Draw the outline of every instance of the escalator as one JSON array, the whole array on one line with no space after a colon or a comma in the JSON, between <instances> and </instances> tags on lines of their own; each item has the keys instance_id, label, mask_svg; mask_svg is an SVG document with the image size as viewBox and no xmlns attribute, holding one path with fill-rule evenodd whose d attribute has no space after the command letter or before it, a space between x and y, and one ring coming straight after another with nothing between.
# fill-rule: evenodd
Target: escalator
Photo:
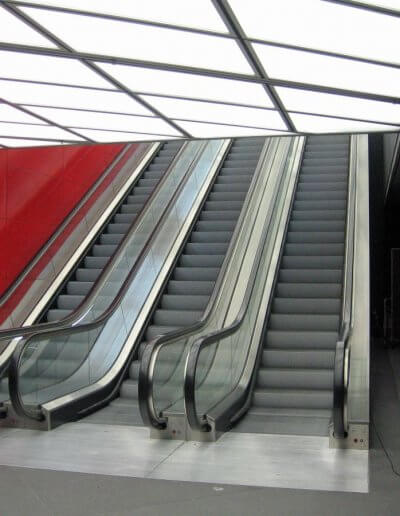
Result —
<instances>
[{"instance_id":1,"label":"escalator","mask_svg":"<svg viewBox=\"0 0 400 516\"><path fill-rule=\"evenodd\" d=\"M163 142L156 153L135 179L133 185L125 194L119 204L78 262L71 273L39 316L34 326L28 326L1 331L0 335L3 340L22 335L26 335L35 331L48 330L73 322L73 318L78 318L81 322L88 311L83 303L91 291L132 226L148 200L173 162L183 144L179 141ZM0 371L7 373L8 360L15 346L11 339L0 355ZM8 398L7 378L4 376L0 381L0 402ZM104 310L112 300L116 293L111 291L103 298ZM43 356L43 360L50 359L54 353L49 351L50 357Z\"/></svg>"},{"instance_id":2,"label":"escalator","mask_svg":"<svg viewBox=\"0 0 400 516\"><path fill-rule=\"evenodd\" d=\"M132 225L159 181L171 164L182 145L178 140L162 144L157 154L143 172L133 187L127 194L111 219L101 231L96 240L79 263L73 273L53 300L49 307L42 316L40 322L51 322L58 321L67 317L82 303L89 292Z\"/></svg>"},{"instance_id":3,"label":"escalator","mask_svg":"<svg viewBox=\"0 0 400 516\"><path fill-rule=\"evenodd\" d=\"M345 135L307 137L298 177L288 199L287 213L276 226L282 236L269 246L274 250L268 255L268 243L263 244L262 258L252 273L243 304L235 320L231 325L198 338L193 344L187 357L184 384L185 412L191 429L203 432L233 430L240 432L270 433L327 436L334 412L335 377L343 392L346 374L337 376L338 344L346 339L344 328L348 325L343 316L345 293L351 283L343 271L352 258L349 250L354 244L352 229L348 225L348 202L350 189L353 197L355 180L351 180L353 187L349 188L349 182L355 175L350 173L350 137ZM352 214L356 204L353 199L350 206Z\"/></svg>"},{"instance_id":4,"label":"escalator","mask_svg":"<svg viewBox=\"0 0 400 516\"><path fill-rule=\"evenodd\" d=\"M138 403L138 381L141 357L148 343L157 337L191 325L201 319L208 303L231 240L240 213L264 145L266 138L247 138L234 141L227 155L212 187L204 203L193 228L160 297L157 305L145 330L139 347L138 358L132 361L127 377L120 387L119 396L103 409L83 420L86 422L124 424L142 424Z\"/></svg>"},{"instance_id":5,"label":"escalator","mask_svg":"<svg viewBox=\"0 0 400 516\"><path fill-rule=\"evenodd\" d=\"M333 407L333 381L335 350L339 335L342 298L349 159L349 136L333 136L328 137L308 137L287 233L266 333L263 343L263 350L251 407L243 421L237 425L236 431L251 432L327 435Z\"/></svg>"}]
</instances>

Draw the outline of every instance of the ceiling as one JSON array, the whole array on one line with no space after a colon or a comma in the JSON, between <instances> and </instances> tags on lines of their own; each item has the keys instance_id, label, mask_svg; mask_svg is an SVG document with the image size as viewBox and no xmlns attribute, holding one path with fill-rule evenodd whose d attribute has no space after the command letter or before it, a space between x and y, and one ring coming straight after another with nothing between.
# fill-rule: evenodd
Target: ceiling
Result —
<instances>
[{"instance_id":1,"label":"ceiling","mask_svg":"<svg viewBox=\"0 0 400 516\"><path fill-rule=\"evenodd\" d=\"M111 0L48 0L12 1L0 0L0 146L12 147L78 143L136 141L184 138L348 132L396 131L400 129L400 0Z\"/></svg>"}]
</instances>

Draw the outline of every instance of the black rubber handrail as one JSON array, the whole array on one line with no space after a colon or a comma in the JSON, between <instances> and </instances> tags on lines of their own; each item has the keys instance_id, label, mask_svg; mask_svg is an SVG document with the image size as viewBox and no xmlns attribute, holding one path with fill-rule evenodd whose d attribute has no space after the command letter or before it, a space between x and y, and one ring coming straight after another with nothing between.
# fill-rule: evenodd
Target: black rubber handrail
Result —
<instances>
[{"instance_id":1,"label":"black rubber handrail","mask_svg":"<svg viewBox=\"0 0 400 516\"><path fill-rule=\"evenodd\" d=\"M342 439L346 438L348 433L347 410L347 388L349 373L349 340L352 330L352 294L353 290L355 227L356 193L357 187L356 172L357 145L353 139L354 143L351 150L351 157L349 165L349 181L347 203L346 238L344 277L344 282L342 294L342 311L339 337L335 347L333 393L333 436L338 439Z\"/></svg>"},{"instance_id":2,"label":"black rubber handrail","mask_svg":"<svg viewBox=\"0 0 400 516\"><path fill-rule=\"evenodd\" d=\"M156 413L154 406L153 389L153 370L160 348L171 345L178 339L187 338L205 327L213 313L218 294L228 269L228 258L236 242L237 237L241 231L245 213L253 195L259 174L262 172L262 165L268 152L270 145L270 141L266 139L248 194L229 246L222 266L209 301L201 319L193 324L157 337L146 346L141 359L139 374L139 383L138 387L139 395L139 407L142 418L146 425L158 429L162 429L166 428L167 422L161 415ZM222 168L226 155L220 166ZM226 154L230 151L228 148Z\"/></svg>"},{"instance_id":3,"label":"black rubber handrail","mask_svg":"<svg viewBox=\"0 0 400 516\"><path fill-rule=\"evenodd\" d=\"M244 295L239 311L234 320L229 326L209 333L196 340L192 345L187 358L184 381L184 395L186 416L190 426L193 430L197 430L201 432L207 432L211 430L209 422L198 415L196 404L196 377L198 361L201 353L204 349L224 338L235 334L241 327L249 305L256 283L256 279L259 269L262 255L264 251L265 242L274 218L275 209L272 209L270 218L264 226L260 239L261 243L258 248ZM215 418L215 423L217 427L226 429L234 416L241 410L245 392L236 386L230 393L226 394L218 403L220 406L219 413ZM298 166L296 181L291 195L290 206L293 205L300 166ZM282 174L279 182L278 191L282 189L282 184L284 179ZM249 385L254 375L255 366L249 379L245 383ZM278 201L279 196L277 195L274 201L274 208ZM282 241L281 255L285 240L285 236ZM289 216L286 221L285 234L287 229Z\"/></svg>"},{"instance_id":4,"label":"black rubber handrail","mask_svg":"<svg viewBox=\"0 0 400 516\"><path fill-rule=\"evenodd\" d=\"M203 145L196 153L184 176L181 180L174 193L161 214L146 243L136 260L110 306L94 321L77 326L64 327L43 332L37 332L29 335L27 339L20 341L17 345L11 358L9 368L9 391L14 410L20 416L27 419L32 419L40 421L45 419L40 406L27 409L23 401L19 387L19 369L24 351L35 336L45 334L47 338L59 335L65 336L74 334L85 331L89 331L100 327L110 318L120 305L122 300L129 288L132 281L138 272L151 247L153 241L158 233L166 215L171 209L187 181L191 173L204 151L206 145Z\"/></svg>"},{"instance_id":5,"label":"black rubber handrail","mask_svg":"<svg viewBox=\"0 0 400 516\"><path fill-rule=\"evenodd\" d=\"M127 241L137 229L153 200L163 186L170 172L180 158L187 145L185 142L179 150L165 173L159 180L150 196L128 231L119 244L117 249L108 262L102 272L100 276L90 290L83 301L78 305L74 311L65 318L58 321L20 327L3 330L0 330L0 340L10 340L17 337L27 337L34 334L43 333L47 333L59 329L68 327L81 318L87 311L100 290L106 282L110 273L112 272L115 261L123 254L125 246L124 245ZM143 171L154 158L160 147L160 145L143 166ZM7 368L7 364L1 362L1 354L0 356L0 378ZM135 182L129 189L130 192L140 180L140 173ZM115 214L113 212L102 227L103 229ZM91 246L94 240L98 237L98 233L89 244L84 252ZM82 258L82 254L78 261Z\"/></svg>"}]
</instances>

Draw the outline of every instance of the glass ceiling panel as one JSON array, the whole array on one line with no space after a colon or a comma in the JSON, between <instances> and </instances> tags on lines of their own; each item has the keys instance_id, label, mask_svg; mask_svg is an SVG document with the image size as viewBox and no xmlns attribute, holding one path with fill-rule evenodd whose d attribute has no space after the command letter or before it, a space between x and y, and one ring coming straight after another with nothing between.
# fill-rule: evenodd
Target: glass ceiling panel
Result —
<instances>
[{"instance_id":1,"label":"glass ceiling panel","mask_svg":"<svg viewBox=\"0 0 400 516\"><path fill-rule=\"evenodd\" d=\"M367 64L345 59L325 56L299 51L277 48L262 44L253 45L263 64L269 77L339 88L364 92L368 92L391 96L400 96L400 70L385 66Z\"/></svg>"},{"instance_id":2,"label":"glass ceiling panel","mask_svg":"<svg viewBox=\"0 0 400 516\"><path fill-rule=\"evenodd\" d=\"M166 136L153 134L129 133L114 131L92 130L83 129L78 132L96 142L117 142L124 141L128 142L143 141L151 141L170 140L172 136Z\"/></svg>"},{"instance_id":3,"label":"glass ceiling panel","mask_svg":"<svg viewBox=\"0 0 400 516\"><path fill-rule=\"evenodd\" d=\"M0 77L35 81L59 83L110 89L114 89L110 83L88 68L74 59L70 59L38 55L4 51L0 51Z\"/></svg>"},{"instance_id":4,"label":"glass ceiling panel","mask_svg":"<svg viewBox=\"0 0 400 516\"><path fill-rule=\"evenodd\" d=\"M203 0L200 2L197 0L149 0L143 1L113 0L111 3L110 0L29 0L30 3L61 7L80 10L112 15L129 18L133 18L202 29L223 32L228 32L224 24L212 4L210 0Z\"/></svg>"},{"instance_id":5,"label":"glass ceiling panel","mask_svg":"<svg viewBox=\"0 0 400 516\"><path fill-rule=\"evenodd\" d=\"M245 127L239 127L216 124L212 124L197 122L187 122L177 121L179 125L195 137L200 138L226 137L253 136L260 136L277 135L284 136L290 133L283 133L276 131L249 128Z\"/></svg>"},{"instance_id":6,"label":"glass ceiling panel","mask_svg":"<svg viewBox=\"0 0 400 516\"><path fill-rule=\"evenodd\" d=\"M44 140L17 139L9 138L0 138L0 144L5 146L12 147L27 147L46 146L50 146L63 144L60 142L56 142Z\"/></svg>"},{"instance_id":7,"label":"glass ceiling panel","mask_svg":"<svg viewBox=\"0 0 400 516\"><path fill-rule=\"evenodd\" d=\"M368 100L331 94L311 92L310 91L287 88L275 88L284 104L289 111L302 111L311 113L354 118L400 125L400 105L389 103Z\"/></svg>"},{"instance_id":8,"label":"glass ceiling panel","mask_svg":"<svg viewBox=\"0 0 400 516\"><path fill-rule=\"evenodd\" d=\"M17 109L5 104L0 103L0 121L6 122L10 122L29 123L46 125L44 122Z\"/></svg>"},{"instance_id":9,"label":"glass ceiling panel","mask_svg":"<svg viewBox=\"0 0 400 516\"><path fill-rule=\"evenodd\" d=\"M97 65L133 91L140 91L144 93L150 93L220 101L266 107L274 107L262 85L235 80L223 79L184 73L156 70L139 67L97 63Z\"/></svg>"},{"instance_id":10,"label":"glass ceiling panel","mask_svg":"<svg viewBox=\"0 0 400 516\"><path fill-rule=\"evenodd\" d=\"M398 36L400 32L400 19L392 16L380 14L361 9L318 0L304 0L300 1L286 0L249 0L245 2L241 0L229 0L244 29L250 37L286 43L371 58L384 61L400 62L398 47Z\"/></svg>"},{"instance_id":11,"label":"glass ceiling panel","mask_svg":"<svg viewBox=\"0 0 400 516\"><path fill-rule=\"evenodd\" d=\"M332 133L355 132L382 131L398 131L399 127L355 121L330 118L319 116L290 113L291 118L295 125L298 131L302 132L321 133Z\"/></svg>"},{"instance_id":12,"label":"glass ceiling panel","mask_svg":"<svg viewBox=\"0 0 400 516\"><path fill-rule=\"evenodd\" d=\"M36 104L41 105L88 109L103 111L125 112L135 114L151 115L152 113L127 95L119 92L93 90L78 88L14 82L0 80L0 97L12 102L22 104Z\"/></svg>"},{"instance_id":13,"label":"glass ceiling panel","mask_svg":"<svg viewBox=\"0 0 400 516\"><path fill-rule=\"evenodd\" d=\"M54 44L31 28L12 14L8 12L0 6L0 25L1 29L0 34L0 41L4 42L13 43L51 48L56 48Z\"/></svg>"},{"instance_id":14,"label":"glass ceiling panel","mask_svg":"<svg viewBox=\"0 0 400 516\"><path fill-rule=\"evenodd\" d=\"M30 110L59 124L64 126L75 127L79 127L125 131L159 133L174 136L181 136L181 134L176 132L171 126L159 118L153 117L141 117L129 115L119 115L86 111L45 108L37 108L31 107Z\"/></svg>"},{"instance_id":15,"label":"glass ceiling panel","mask_svg":"<svg viewBox=\"0 0 400 516\"><path fill-rule=\"evenodd\" d=\"M140 96L154 106L160 111L170 118L192 120L225 124L245 125L250 126L273 129L287 129L281 117L277 111L255 108L251 108L221 104L217 104L198 101L194 101L156 97L143 96Z\"/></svg>"},{"instance_id":16,"label":"glass ceiling panel","mask_svg":"<svg viewBox=\"0 0 400 516\"><path fill-rule=\"evenodd\" d=\"M46 138L64 140L73 140L80 141L80 137L56 127L47 125L29 125L15 124L0 122L0 136L21 137L27 138L31 137L40 138Z\"/></svg>"},{"instance_id":17,"label":"glass ceiling panel","mask_svg":"<svg viewBox=\"0 0 400 516\"><path fill-rule=\"evenodd\" d=\"M235 72L252 74L252 71L236 42L222 37L197 34L182 31L156 27L151 27L133 23L116 21L74 14L41 10L33 8L22 8L23 11L77 50L90 53L152 61Z\"/></svg>"}]
</instances>

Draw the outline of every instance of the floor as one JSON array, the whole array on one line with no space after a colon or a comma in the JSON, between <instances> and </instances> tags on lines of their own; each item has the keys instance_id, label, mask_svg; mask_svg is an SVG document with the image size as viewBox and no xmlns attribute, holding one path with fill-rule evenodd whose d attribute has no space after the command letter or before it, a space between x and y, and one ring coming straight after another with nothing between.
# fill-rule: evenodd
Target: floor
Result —
<instances>
[{"instance_id":1,"label":"floor","mask_svg":"<svg viewBox=\"0 0 400 516\"><path fill-rule=\"evenodd\" d=\"M0 466L0 516L27 515L152 515L266 515L365 515L388 516L400 514L400 402L393 375L388 373L396 362L391 354L381 348L375 351L372 364L374 368L372 446L369 456L369 489L366 493L365 475L357 479L357 474L366 470L360 458L367 455L363 452L353 452L352 465L339 453L332 459L327 448L318 451L316 441L310 442L308 450L289 450L294 444L290 437L281 439L280 448L267 436L258 436L256 441L248 441L247 450L237 444L240 434L228 434L216 444L197 444L165 441L170 453L165 454L166 448L159 448L160 442L142 439L133 451L129 434L121 435L117 439L126 439L126 453L121 455L112 431L103 428L103 449L93 446L87 427L96 425L81 424L68 426L80 429L57 453L52 442L62 438L62 433L44 433L31 439L20 439L21 432L31 432L24 430L10 430L0 438L0 464L11 464L11 456L21 467L9 465ZM194 467L187 467L188 461L199 466L198 470L208 472L208 477L193 476ZM132 453L143 457L133 465L130 459ZM87 473L68 472L73 463L77 471L92 470ZM146 478L139 478L138 470L147 470ZM162 480L166 478L185 478L185 481ZM285 467L282 457L284 447L287 458ZM264 477L259 475L261 466L266 468ZM301 485L300 478L312 480L312 484L305 482ZM348 478L350 483L340 483L340 478ZM48 458L41 463L37 462L39 456ZM225 452L225 464L221 465L222 456ZM152 449L151 459L146 446ZM337 486L331 481L338 478ZM268 456L268 466L263 464ZM349 474L349 467L356 468ZM78 449L87 451L79 454Z\"/></svg>"}]
</instances>

